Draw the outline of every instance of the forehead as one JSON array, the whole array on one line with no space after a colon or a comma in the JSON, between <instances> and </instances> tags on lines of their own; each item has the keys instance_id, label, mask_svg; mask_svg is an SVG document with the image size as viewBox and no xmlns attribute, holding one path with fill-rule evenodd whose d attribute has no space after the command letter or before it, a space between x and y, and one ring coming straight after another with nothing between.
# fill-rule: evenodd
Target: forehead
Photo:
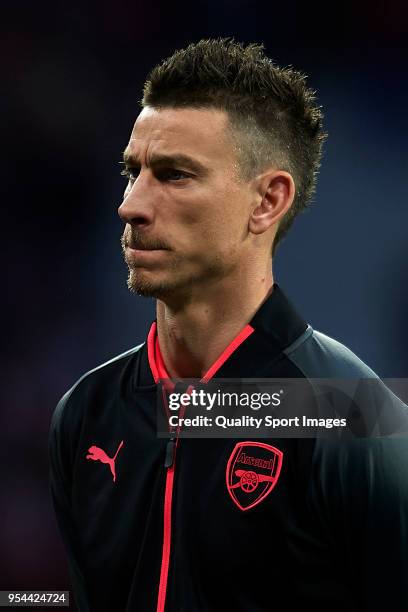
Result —
<instances>
[{"instance_id":1,"label":"forehead","mask_svg":"<svg viewBox=\"0 0 408 612\"><path fill-rule=\"evenodd\" d=\"M196 158L204 162L223 158L226 162L234 158L233 144L229 134L229 122L227 112L215 109L176 109L172 108L156 109L146 106L139 115L133 128L128 147L132 154L143 157L155 153L170 153L176 151Z\"/></svg>"}]
</instances>

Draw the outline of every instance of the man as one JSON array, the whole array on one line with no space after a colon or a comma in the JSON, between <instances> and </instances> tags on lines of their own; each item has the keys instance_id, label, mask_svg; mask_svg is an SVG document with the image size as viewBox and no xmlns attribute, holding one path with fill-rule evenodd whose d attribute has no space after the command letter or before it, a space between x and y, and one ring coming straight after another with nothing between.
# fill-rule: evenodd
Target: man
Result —
<instances>
[{"instance_id":1,"label":"man","mask_svg":"<svg viewBox=\"0 0 408 612\"><path fill-rule=\"evenodd\" d=\"M186 612L234 611L259 612L300 604L315 610L378 610L388 603L392 610L408 610L407 473L408 450L404 438L355 439L347 442L312 439L202 439L158 438L156 434L157 383L164 378L197 378L205 382L219 378L375 378L375 374L343 345L313 330L296 312L272 277L272 255L299 212L306 208L313 193L325 135L320 110L301 73L275 66L257 45L243 46L227 40L201 41L178 52L152 71L145 85L142 106L123 156L128 183L118 212L125 225L121 244L129 271L128 286L134 293L157 298L157 314L145 342L83 376L57 405L50 432L51 488L56 513L67 550L75 596L80 610L106 610ZM239 459L242 464L238 482L232 481L231 463ZM254 491L260 479L266 482L262 497Z\"/></svg>"}]
</instances>

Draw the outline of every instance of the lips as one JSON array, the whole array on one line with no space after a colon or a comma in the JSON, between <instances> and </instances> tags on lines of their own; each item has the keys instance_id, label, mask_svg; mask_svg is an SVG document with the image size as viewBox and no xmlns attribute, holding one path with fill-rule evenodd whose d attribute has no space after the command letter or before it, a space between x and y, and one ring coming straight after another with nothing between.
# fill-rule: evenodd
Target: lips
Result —
<instances>
[{"instance_id":1,"label":"lips","mask_svg":"<svg viewBox=\"0 0 408 612\"><path fill-rule=\"evenodd\" d=\"M126 241L125 246L133 250L139 250L144 251L144 250L148 251L159 250L168 250L164 247L158 246L141 245L140 243L136 243L131 241L132 242L127 242Z\"/></svg>"},{"instance_id":2,"label":"lips","mask_svg":"<svg viewBox=\"0 0 408 612\"><path fill-rule=\"evenodd\" d=\"M168 250L168 247L164 246L157 241L154 243L147 243L138 239L143 237L137 234L133 235L129 232L129 233L125 232L121 239L122 247L124 249L129 249L133 251L149 251L164 250Z\"/></svg>"}]
</instances>

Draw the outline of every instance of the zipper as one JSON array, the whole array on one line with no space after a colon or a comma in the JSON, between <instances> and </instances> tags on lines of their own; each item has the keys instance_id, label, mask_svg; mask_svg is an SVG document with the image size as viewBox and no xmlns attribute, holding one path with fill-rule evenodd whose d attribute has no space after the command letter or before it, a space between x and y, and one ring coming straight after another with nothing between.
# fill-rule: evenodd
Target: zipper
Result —
<instances>
[{"instance_id":1,"label":"zipper","mask_svg":"<svg viewBox=\"0 0 408 612\"><path fill-rule=\"evenodd\" d=\"M170 563L171 541L172 515L172 504L175 468L176 453L179 440L178 434L180 428L170 431L170 437L167 443L166 448L164 466L166 470L166 477L164 503L164 512L162 560L157 605L157 612L164 612L165 608L169 567ZM180 391L178 383L173 391ZM185 408L180 412L180 416L184 416ZM187 389L184 384L183 390Z\"/></svg>"},{"instance_id":2,"label":"zipper","mask_svg":"<svg viewBox=\"0 0 408 612\"><path fill-rule=\"evenodd\" d=\"M166 476L164 504L164 521L163 525L164 529L163 538L162 559L156 612L165 612L167 585L170 561L171 543L172 511L172 504L176 456L177 447L179 442L179 428L170 432L170 438L167 443L166 447L164 467L167 471ZM200 382L208 382L236 349L243 342L255 331L251 325L247 324L228 346L210 368L203 377ZM154 339L157 327L153 324L148 336L149 354L154 355ZM151 361L149 356L149 361L156 383L160 377L154 358ZM187 392L192 385L189 385L187 390L184 383L177 383L172 391ZM186 408L180 411L180 416L184 416Z\"/></svg>"},{"instance_id":3,"label":"zipper","mask_svg":"<svg viewBox=\"0 0 408 612\"><path fill-rule=\"evenodd\" d=\"M164 505L164 529L163 540L162 559L157 608L157 612L164 612L165 606L170 558L171 536L172 510L172 502L174 479L176 450L178 438L174 437L169 439L166 447L165 466L167 470L166 477Z\"/></svg>"},{"instance_id":4,"label":"zipper","mask_svg":"<svg viewBox=\"0 0 408 612\"><path fill-rule=\"evenodd\" d=\"M166 447L165 462L164 467L167 468L171 467L173 465L175 457L175 453L177 441L177 437L176 436L172 436L169 440Z\"/></svg>"}]
</instances>

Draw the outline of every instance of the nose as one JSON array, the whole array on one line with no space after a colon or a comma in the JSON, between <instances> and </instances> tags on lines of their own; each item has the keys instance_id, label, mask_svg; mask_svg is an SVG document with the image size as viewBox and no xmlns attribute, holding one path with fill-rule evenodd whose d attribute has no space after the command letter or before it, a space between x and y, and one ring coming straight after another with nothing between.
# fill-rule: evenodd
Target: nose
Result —
<instances>
[{"instance_id":1,"label":"nose","mask_svg":"<svg viewBox=\"0 0 408 612\"><path fill-rule=\"evenodd\" d=\"M128 223L134 225L150 225L153 220L152 190L147 188L146 179L140 175L133 183L129 183L124 193L124 197L122 202L118 208L118 212L119 216L124 223Z\"/></svg>"}]
</instances>

